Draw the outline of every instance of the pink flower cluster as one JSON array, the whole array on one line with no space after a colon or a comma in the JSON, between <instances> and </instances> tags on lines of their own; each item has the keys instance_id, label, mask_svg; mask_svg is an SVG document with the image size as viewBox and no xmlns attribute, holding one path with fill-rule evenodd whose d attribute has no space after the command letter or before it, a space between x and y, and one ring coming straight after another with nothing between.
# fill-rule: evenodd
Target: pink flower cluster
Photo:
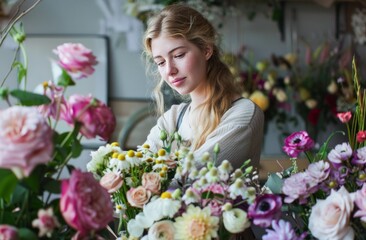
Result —
<instances>
[{"instance_id":1,"label":"pink flower cluster","mask_svg":"<svg viewBox=\"0 0 366 240\"><path fill-rule=\"evenodd\" d=\"M50 162L53 149L52 138L53 132L42 115L34 107L14 106L1 111L0 116L0 167L10 169L14 171L18 178L29 176L33 169L39 164Z\"/></svg>"},{"instance_id":2,"label":"pink flower cluster","mask_svg":"<svg viewBox=\"0 0 366 240\"><path fill-rule=\"evenodd\" d=\"M93 66L97 64L97 61L91 50L87 48L83 45L79 43L65 43L55 48L54 53L58 55L59 59L59 64L71 75L79 79L85 77L89 76L93 74L94 70Z\"/></svg>"}]
</instances>

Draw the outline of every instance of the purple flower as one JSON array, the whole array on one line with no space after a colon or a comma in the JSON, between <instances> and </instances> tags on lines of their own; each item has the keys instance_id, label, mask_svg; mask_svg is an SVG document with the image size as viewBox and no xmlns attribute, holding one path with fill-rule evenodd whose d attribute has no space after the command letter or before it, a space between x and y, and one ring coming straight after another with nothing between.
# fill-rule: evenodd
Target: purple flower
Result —
<instances>
[{"instance_id":1,"label":"purple flower","mask_svg":"<svg viewBox=\"0 0 366 240\"><path fill-rule=\"evenodd\" d=\"M253 204L249 206L248 213L248 217L253 219L253 223L256 225L263 227L268 227L271 225L271 221L274 219L278 219L280 217L281 213L282 201L280 196L271 194L265 194L256 198Z\"/></svg>"},{"instance_id":2,"label":"purple flower","mask_svg":"<svg viewBox=\"0 0 366 240\"><path fill-rule=\"evenodd\" d=\"M294 158L298 157L298 155L302 152L310 150L314 145L314 142L310 137L306 131L299 131L293 133L285 139L283 149L284 151L289 157Z\"/></svg>"},{"instance_id":3,"label":"purple flower","mask_svg":"<svg viewBox=\"0 0 366 240\"><path fill-rule=\"evenodd\" d=\"M366 147L361 147L363 148L358 149L354 155L353 153L352 164L359 165L365 165L366 163Z\"/></svg>"},{"instance_id":4,"label":"purple flower","mask_svg":"<svg viewBox=\"0 0 366 240\"><path fill-rule=\"evenodd\" d=\"M301 172L293 175L286 179L285 180L283 184L282 191L286 196L284 201L287 203L291 203L297 199L299 199L299 203L302 204L306 203L309 196L317 190L317 181L312 178L307 172Z\"/></svg>"},{"instance_id":5,"label":"purple flower","mask_svg":"<svg viewBox=\"0 0 366 240\"><path fill-rule=\"evenodd\" d=\"M342 162L349 159L352 155L352 149L349 143L344 142L344 143L336 145L334 149L333 149L329 152L328 157L329 161L331 162L334 167L339 168L342 164Z\"/></svg>"},{"instance_id":6,"label":"purple flower","mask_svg":"<svg viewBox=\"0 0 366 240\"><path fill-rule=\"evenodd\" d=\"M316 162L309 165L306 171L307 171L308 175L318 182L319 183L320 183L327 179L329 175L330 171L330 167L329 163L322 160L317 162Z\"/></svg>"},{"instance_id":7,"label":"purple flower","mask_svg":"<svg viewBox=\"0 0 366 240\"><path fill-rule=\"evenodd\" d=\"M304 239L307 235L307 233L303 233L300 237L296 235L296 234L290 223L285 221L281 219L282 220L276 221L272 221L272 226L273 230L269 229L266 229L267 234L262 237L263 240L300 240Z\"/></svg>"}]
</instances>

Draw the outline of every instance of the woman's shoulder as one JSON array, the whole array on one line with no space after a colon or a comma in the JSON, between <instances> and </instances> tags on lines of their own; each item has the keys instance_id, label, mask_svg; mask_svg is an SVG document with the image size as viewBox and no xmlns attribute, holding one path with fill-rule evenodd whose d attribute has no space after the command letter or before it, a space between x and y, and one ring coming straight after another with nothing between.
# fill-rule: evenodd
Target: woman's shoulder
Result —
<instances>
[{"instance_id":1,"label":"woman's shoulder","mask_svg":"<svg viewBox=\"0 0 366 240\"><path fill-rule=\"evenodd\" d=\"M263 111L252 101L246 98L242 98L235 101L230 109L224 114L223 118L237 123L241 125L248 125L253 121L263 121L264 117Z\"/></svg>"}]
</instances>

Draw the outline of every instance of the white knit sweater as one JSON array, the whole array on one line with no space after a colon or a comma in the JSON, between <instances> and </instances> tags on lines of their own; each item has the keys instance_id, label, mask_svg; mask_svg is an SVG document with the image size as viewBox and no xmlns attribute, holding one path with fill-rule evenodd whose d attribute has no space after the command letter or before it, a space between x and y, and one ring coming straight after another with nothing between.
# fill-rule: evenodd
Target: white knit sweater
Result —
<instances>
[{"instance_id":1,"label":"white knit sweater","mask_svg":"<svg viewBox=\"0 0 366 240\"><path fill-rule=\"evenodd\" d=\"M217 164L226 159L230 161L235 169L240 167L247 159L251 159L253 167L258 167L263 139L264 115L261 109L249 99L241 99L234 102L232 106L223 116L220 123L214 131L209 134L204 144L198 149L194 151L195 159L200 159L204 152L213 153L213 148L217 142L220 147L220 151ZM179 114L186 103L182 103L178 105L174 105L158 119L157 124L151 130L146 142L150 145L152 150L155 151L161 147L160 132L163 129L170 133L174 132ZM187 110L182 120L182 123L178 131L182 138L186 140L190 140L192 136L192 131L188 121L189 111ZM196 165L200 166L199 161Z\"/></svg>"}]
</instances>

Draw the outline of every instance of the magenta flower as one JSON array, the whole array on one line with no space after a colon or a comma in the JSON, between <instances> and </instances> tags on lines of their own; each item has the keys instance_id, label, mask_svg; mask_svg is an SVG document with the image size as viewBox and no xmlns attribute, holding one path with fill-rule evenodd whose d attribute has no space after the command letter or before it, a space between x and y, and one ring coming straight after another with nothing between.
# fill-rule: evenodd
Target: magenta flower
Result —
<instances>
[{"instance_id":1,"label":"magenta flower","mask_svg":"<svg viewBox=\"0 0 366 240\"><path fill-rule=\"evenodd\" d=\"M263 240L300 240L304 239L307 235L307 233L303 233L301 236L297 236L297 235L289 222L285 221L281 219L278 221L273 220L272 222L272 226L273 230L271 229L266 229L267 234L263 236L262 237Z\"/></svg>"},{"instance_id":2,"label":"magenta flower","mask_svg":"<svg viewBox=\"0 0 366 240\"><path fill-rule=\"evenodd\" d=\"M291 203L296 200L299 199L299 203L302 204L306 203L309 196L316 191L317 187L317 181L312 178L307 172L300 172L293 175L286 179L285 180L283 184L282 191L286 196L284 201L287 203Z\"/></svg>"},{"instance_id":3,"label":"magenta flower","mask_svg":"<svg viewBox=\"0 0 366 240\"><path fill-rule=\"evenodd\" d=\"M89 76L93 74L94 70L93 66L97 64L97 61L91 50L87 48L83 45L79 43L65 43L55 48L54 53L58 55L59 59L59 63L61 67L65 69L70 75L78 79L83 78Z\"/></svg>"},{"instance_id":4,"label":"magenta flower","mask_svg":"<svg viewBox=\"0 0 366 240\"><path fill-rule=\"evenodd\" d=\"M349 110L348 112L344 112L338 113L337 114L338 119L343 123L348 123L352 117L352 114Z\"/></svg>"},{"instance_id":5,"label":"magenta flower","mask_svg":"<svg viewBox=\"0 0 366 240\"><path fill-rule=\"evenodd\" d=\"M255 199L254 203L249 206L248 213L248 217L252 219L254 224L263 227L269 227L271 224L272 220L277 219L280 217L281 213L282 201L280 196L271 194L264 194L260 196L259 196Z\"/></svg>"},{"instance_id":6,"label":"magenta flower","mask_svg":"<svg viewBox=\"0 0 366 240\"><path fill-rule=\"evenodd\" d=\"M347 161L352 155L352 151L353 152L351 147L350 144L345 142L345 143L340 144L336 145L334 149L333 149L329 152L328 157L329 161L331 162L334 167L339 168L342 164L343 161Z\"/></svg>"},{"instance_id":7,"label":"magenta flower","mask_svg":"<svg viewBox=\"0 0 366 240\"><path fill-rule=\"evenodd\" d=\"M90 172L82 172L78 170L74 170L71 175L70 179L62 181L60 205L60 210L67 224L78 231L82 236L105 228L109 222L113 220L113 208L109 193L99 183Z\"/></svg>"},{"instance_id":8,"label":"magenta flower","mask_svg":"<svg viewBox=\"0 0 366 240\"><path fill-rule=\"evenodd\" d=\"M29 176L33 169L39 164L50 162L53 150L52 137L52 130L47 123L44 117L39 113L37 109L33 107L14 106L1 111L0 112L0 167L10 169L14 171L18 178Z\"/></svg>"},{"instance_id":9,"label":"magenta flower","mask_svg":"<svg viewBox=\"0 0 366 240\"><path fill-rule=\"evenodd\" d=\"M356 136L356 138L357 142L361 143L365 141L366 139L366 131L359 131Z\"/></svg>"},{"instance_id":10,"label":"magenta flower","mask_svg":"<svg viewBox=\"0 0 366 240\"><path fill-rule=\"evenodd\" d=\"M63 119L69 124L73 125L77 122L81 123L80 133L84 136L89 139L99 136L104 140L108 140L112 134L115 128L116 124L116 120L114 115L111 109L103 103L96 99L91 96L83 96L75 94L75 95L70 96L67 105L67 111L62 114L61 119Z\"/></svg>"},{"instance_id":11,"label":"magenta flower","mask_svg":"<svg viewBox=\"0 0 366 240\"><path fill-rule=\"evenodd\" d=\"M285 139L283 149L284 151L289 157L294 158L298 157L298 155L302 152L310 150L314 145L314 142L310 137L306 131L299 131L293 133Z\"/></svg>"},{"instance_id":12,"label":"magenta flower","mask_svg":"<svg viewBox=\"0 0 366 240\"><path fill-rule=\"evenodd\" d=\"M0 239L5 240L17 240L19 239L18 230L14 227L9 225L1 224L0 227Z\"/></svg>"}]
</instances>

